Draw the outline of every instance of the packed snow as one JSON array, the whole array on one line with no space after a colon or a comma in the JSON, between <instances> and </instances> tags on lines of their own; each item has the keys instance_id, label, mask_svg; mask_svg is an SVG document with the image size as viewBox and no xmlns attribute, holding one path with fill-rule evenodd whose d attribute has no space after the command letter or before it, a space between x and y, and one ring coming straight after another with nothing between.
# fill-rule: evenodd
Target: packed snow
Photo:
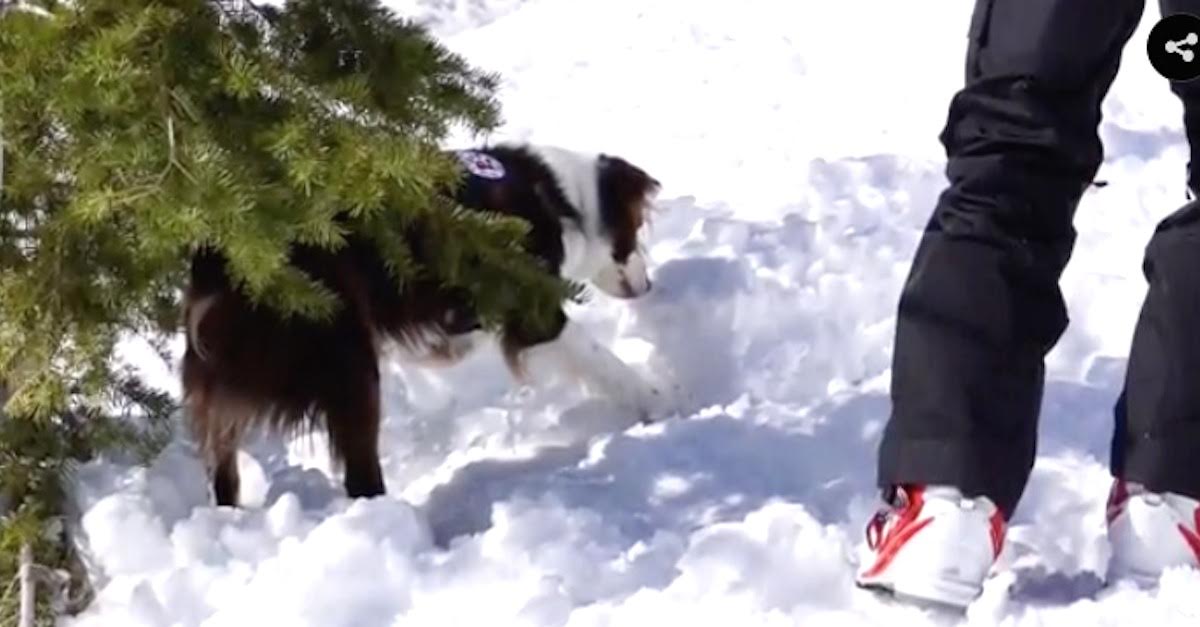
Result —
<instances>
[{"instance_id":1,"label":"packed snow","mask_svg":"<svg viewBox=\"0 0 1200 627\"><path fill-rule=\"evenodd\" d=\"M210 506L203 467L182 433L149 467L110 457L81 467L74 498L99 597L85 613L62 623L73 627L491 625L597 627L623 625L894 625L1195 624L1200 618L1200 574L1168 571L1155 591L1101 585L1108 556L1103 515L1111 418L1144 285L1140 272L1142 250L1157 221L1183 203L1186 154L1178 104L1145 58L1144 41L1158 10L1148 9L1103 111L1107 158L1099 176L1110 185L1088 191L1079 210L1077 251L1063 279L1073 324L1051 357L1038 462L995 576L964 618L889 604L852 586L866 517L877 507L873 458L885 419L895 304L922 227L945 180L939 135L951 94L961 84L970 2L866 0L799 2L792 0L394 0L396 10L421 19L474 64L503 74L504 128L486 140L524 139L622 155L661 179L665 186L647 238L656 289L640 301L618 302L597 294L571 315L649 379L676 392L678 417L647 427L562 380L531 389L514 385L494 351L442 372L385 364L386 419L382 447L389 496L369 500L346 500L319 436L286 442L260 436L241 452L243 510ZM164 388L179 391L172 365L132 342L124 355Z\"/></svg>"}]
</instances>

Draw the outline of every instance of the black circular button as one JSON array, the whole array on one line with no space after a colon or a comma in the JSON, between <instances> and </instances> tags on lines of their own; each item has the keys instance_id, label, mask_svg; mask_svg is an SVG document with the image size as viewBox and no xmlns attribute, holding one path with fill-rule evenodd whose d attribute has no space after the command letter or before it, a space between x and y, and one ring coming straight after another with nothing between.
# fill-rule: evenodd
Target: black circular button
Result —
<instances>
[{"instance_id":1,"label":"black circular button","mask_svg":"<svg viewBox=\"0 0 1200 627\"><path fill-rule=\"evenodd\" d=\"M1153 28L1148 36L1147 50L1150 62L1157 72L1166 78L1176 81L1190 81L1200 76L1200 17L1185 13L1179 13L1165 16Z\"/></svg>"}]
</instances>

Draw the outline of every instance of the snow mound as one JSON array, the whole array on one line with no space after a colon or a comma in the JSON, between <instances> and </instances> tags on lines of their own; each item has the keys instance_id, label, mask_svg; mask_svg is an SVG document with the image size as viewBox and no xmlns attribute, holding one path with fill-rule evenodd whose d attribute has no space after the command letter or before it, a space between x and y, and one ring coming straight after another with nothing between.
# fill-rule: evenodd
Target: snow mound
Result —
<instances>
[{"instance_id":1,"label":"snow mound","mask_svg":"<svg viewBox=\"0 0 1200 627\"><path fill-rule=\"evenodd\" d=\"M205 626L266 623L332 626L491 624L570 627L649 624L868 625L1195 624L1200 615L1199 574L1169 571L1153 592L1101 585L1108 558L1103 516L1110 417L1141 296L1140 254L1156 222L1182 202L1184 163L1179 107L1143 56L1131 49L1105 108L1106 187L1088 192L1078 213L1079 244L1062 282L1073 324L1051 357L1038 461L995 577L964 619L886 603L852 586L862 527L875 505L874 454L885 422L895 304L922 228L944 182L938 137L950 95L958 85L970 3L868 0L816 3L765 0L575 1L394 0L391 7L427 23L476 65L502 73L506 124L490 141L518 138L620 154L666 183L648 237L656 289L643 299L620 303L599 294L570 315L646 376L678 392L680 418L646 427L561 380L536 390L514 387L499 357L487 351L448 371L385 368L382 452L389 496L359 503L344 498L320 436L283 443L264 437L248 443L240 457L247 507L237 511L213 508L193 446L182 437L147 468L108 458L81 468L75 498L100 591L98 602L66 626ZM170 388L173 373L132 344L125 355ZM1143 39L1156 15L1149 14L1131 46Z\"/></svg>"}]
</instances>

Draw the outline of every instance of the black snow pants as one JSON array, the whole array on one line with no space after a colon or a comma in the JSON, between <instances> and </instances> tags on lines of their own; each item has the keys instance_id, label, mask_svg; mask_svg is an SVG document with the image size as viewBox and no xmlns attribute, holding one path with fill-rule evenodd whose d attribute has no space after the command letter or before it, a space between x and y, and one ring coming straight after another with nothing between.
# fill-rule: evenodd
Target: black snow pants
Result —
<instances>
[{"instance_id":1,"label":"black snow pants","mask_svg":"<svg viewBox=\"0 0 1200 627\"><path fill-rule=\"evenodd\" d=\"M1098 130L1101 104L1117 72L1121 56L1144 12L1144 0L976 0L969 36L965 85L953 98L941 140L948 154L948 181L924 233L899 303L892 380L892 412L879 450L878 481L881 487L909 484L953 484L970 496L989 495L1010 518L1025 488L1034 462L1044 379L1044 359L1066 330L1067 316L1058 282L1074 246L1073 213L1103 160ZM1117 402L1111 464L1115 476L1200 499L1200 204L1192 202L1162 221L1146 248L1143 271L1149 285L1131 351L1124 391ZM1184 124L1191 151L1187 182L1194 195L1200 188L1200 80L1179 83L1162 80L1184 103ZM1162 15L1184 12L1200 15L1200 0L1160 0ZM1145 41L1130 53L1146 54Z\"/></svg>"}]
</instances>

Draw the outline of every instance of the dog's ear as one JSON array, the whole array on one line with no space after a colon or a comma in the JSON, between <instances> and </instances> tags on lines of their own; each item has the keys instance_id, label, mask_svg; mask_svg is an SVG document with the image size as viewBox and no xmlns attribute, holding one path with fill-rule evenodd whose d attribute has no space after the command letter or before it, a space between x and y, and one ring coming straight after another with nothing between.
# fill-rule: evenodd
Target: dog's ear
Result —
<instances>
[{"instance_id":1,"label":"dog's ear","mask_svg":"<svg viewBox=\"0 0 1200 627\"><path fill-rule=\"evenodd\" d=\"M622 263L637 247L637 232L648 219L653 200L661 188L661 182L641 168L620 157L603 154L599 156L599 181L601 221L614 239L613 258Z\"/></svg>"},{"instance_id":2,"label":"dog's ear","mask_svg":"<svg viewBox=\"0 0 1200 627\"><path fill-rule=\"evenodd\" d=\"M620 157L604 154L599 156L602 184L603 186L605 178L613 186L618 196L626 198L636 198L650 201L661 189L661 182L643 169Z\"/></svg>"}]
</instances>

